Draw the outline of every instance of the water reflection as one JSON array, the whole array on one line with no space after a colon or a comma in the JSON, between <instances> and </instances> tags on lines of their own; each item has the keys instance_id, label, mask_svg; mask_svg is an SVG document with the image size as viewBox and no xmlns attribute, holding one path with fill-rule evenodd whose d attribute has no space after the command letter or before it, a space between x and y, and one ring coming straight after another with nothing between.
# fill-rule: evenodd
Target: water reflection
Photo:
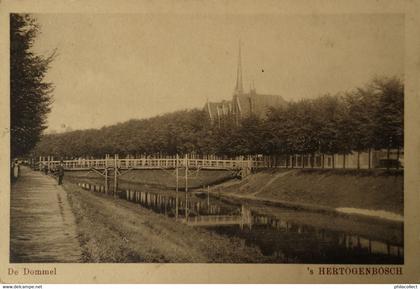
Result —
<instances>
[{"instance_id":1,"label":"water reflection","mask_svg":"<svg viewBox=\"0 0 420 289\"><path fill-rule=\"evenodd\" d=\"M267 262L314 263L384 264L403 264L403 248L401 244L381 241L355 234L345 233L341 231L322 228L290 220L284 217L275 216L258 213L245 206L230 204L214 199L203 200L198 197L188 199L187 204L184 198L179 197L177 207L175 198L172 194L140 192L130 189L118 191L118 197L137 203L158 213L164 214L169 217L175 217L178 206L179 220L193 226L202 226L213 232L231 237L240 238L249 246L257 246L267 258ZM77 183L84 189L104 193L104 186L88 183Z\"/></svg>"},{"instance_id":2,"label":"water reflection","mask_svg":"<svg viewBox=\"0 0 420 289\"><path fill-rule=\"evenodd\" d=\"M257 215L253 217L253 225L252 230L239 230L236 228L216 228L217 233L241 236L251 243L256 244L264 251L264 254L271 256L282 256L293 262L297 258L300 262L311 263L402 263L403 259L403 250L401 246L374 240L359 236L330 230L320 229L311 226L299 224L264 215Z\"/></svg>"}]
</instances>

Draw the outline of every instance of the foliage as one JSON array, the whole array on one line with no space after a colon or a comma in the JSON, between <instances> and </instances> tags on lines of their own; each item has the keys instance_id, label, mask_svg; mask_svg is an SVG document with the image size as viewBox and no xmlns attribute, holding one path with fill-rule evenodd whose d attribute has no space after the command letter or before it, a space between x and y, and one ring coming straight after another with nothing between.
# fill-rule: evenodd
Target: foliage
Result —
<instances>
[{"instance_id":1,"label":"foliage","mask_svg":"<svg viewBox=\"0 0 420 289\"><path fill-rule=\"evenodd\" d=\"M393 78L378 78L361 88L355 89L341 95L324 95L314 99L291 102L282 107L269 109L266 118L260 119L253 115L243 118L239 124L235 124L232 116L228 116L219 122L211 123L204 110L186 110L162 115L147 119L133 120L104 128L71 132L44 136L42 140L35 151L37 155L76 156L101 156L116 153L123 155L131 155L142 154L153 155L157 154L170 155L190 153L229 156L264 154L270 155L311 154L318 152L325 154L346 154L352 151L362 151L372 148L382 149L403 147L403 119L404 87L402 81L395 77Z\"/></svg>"},{"instance_id":2,"label":"foliage","mask_svg":"<svg viewBox=\"0 0 420 289\"><path fill-rule=\"evenodd\" d=\"M398 78L395 77L391 78L376 78L370 86L374 95L377 99L377 108L374 115L375 121L373 125L374 129L373 142L376 148L392 148L394 149L403 147L404 141L404 85Z\"/></svg>"},{"instance_id":3,"label":"foliage","mask_svg":"<svg viewBox=\"0 0 420 289\"><path fill-rule=\"evenodd\" d=\"M50 110L53 88L52 84L44 81L49 66L55 55L54 51L50 56L43 56L34 54L32 50L35 39L40 31L40 29L34 18L26 14L10 14L10 86L11 138L11 157L21 156L27 153L33 148L40 138L42 132L46 127L46 116Z\"/></svg>"}]
</instances>

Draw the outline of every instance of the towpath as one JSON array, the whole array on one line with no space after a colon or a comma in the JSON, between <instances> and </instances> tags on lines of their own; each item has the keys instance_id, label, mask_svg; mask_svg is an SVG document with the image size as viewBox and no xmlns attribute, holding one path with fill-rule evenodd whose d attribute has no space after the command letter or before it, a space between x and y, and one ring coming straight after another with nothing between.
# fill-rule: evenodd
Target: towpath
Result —
<instances>
[{"instance_id":1,"label":"towpath","mask_svg":"<svg viewBox=\"0 0 420 289\"><path fill-rule=\"evenodd\" d=\"M66 193L62 187L57 185L56 180L51 177L25 167L21 167L21 174L16 182L12 187L11 192L10 217L11 215L10 232L10 262L15 263L23 262L27 263L50 262L56 262L71 263L80 262L81 258L81 251L79 242L77 238L75 219L68 202Z\"/></svg>"}]
</instances>

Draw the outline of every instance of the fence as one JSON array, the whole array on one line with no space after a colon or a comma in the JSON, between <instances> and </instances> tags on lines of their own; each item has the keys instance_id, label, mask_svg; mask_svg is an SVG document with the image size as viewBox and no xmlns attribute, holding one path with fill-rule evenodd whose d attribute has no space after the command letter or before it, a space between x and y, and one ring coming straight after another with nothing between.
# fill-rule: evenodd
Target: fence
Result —
<instances>
[{"instance_id":1,"label":"fence","mask_svg":"<svg viewBox=\"0 0 420 289\"><path fill-rule=\"evenodd\" d=\"M187 155L183 158L172 156L166 156L159 158L148 156L142 156L142 158L133 158L130 156L123 158L111 158L107 157L103 159L81 158L64 160L64 167L69 170L86 169L94 168L99 169L114 167L122 169L152 169L159 168L170 169L178 167L184 167L204 169L213 169L242 170L245 168L249 170L268 168L313 168L338 169L343 168L354 169L358 168L363 169L387 167L387 152L383 150L372 150L369 152L355 152L344 155L340 154L330 155L316 153L303 155L299 154L290 155L268 156L264 155L242 156L225 159L219 156L209 155L202 156L193 154ZM391 167L404 168L404 152L392 150L389 155ZM60 162L52 157L40 157L38 165L40 169L47 167L53 170Z\"/></svg>"}]
</instances>

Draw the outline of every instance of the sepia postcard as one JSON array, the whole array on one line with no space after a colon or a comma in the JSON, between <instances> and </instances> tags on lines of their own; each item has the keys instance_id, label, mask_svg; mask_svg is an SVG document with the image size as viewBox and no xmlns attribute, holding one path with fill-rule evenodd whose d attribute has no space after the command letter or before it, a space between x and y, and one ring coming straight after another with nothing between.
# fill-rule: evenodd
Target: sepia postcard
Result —
<instances>
[{"instance_id":1,"label":"sepia postcard","mask_svg":"<svg viewBox=\"0 0 420 289\"><path fill-rule=\"evenodd\" d=\"M0 283L410 283L420 281L420 140L419 135L420 1L165 1L6 1L0 2L1 112L0 239Z\"/></svg>"}]
</instances>

